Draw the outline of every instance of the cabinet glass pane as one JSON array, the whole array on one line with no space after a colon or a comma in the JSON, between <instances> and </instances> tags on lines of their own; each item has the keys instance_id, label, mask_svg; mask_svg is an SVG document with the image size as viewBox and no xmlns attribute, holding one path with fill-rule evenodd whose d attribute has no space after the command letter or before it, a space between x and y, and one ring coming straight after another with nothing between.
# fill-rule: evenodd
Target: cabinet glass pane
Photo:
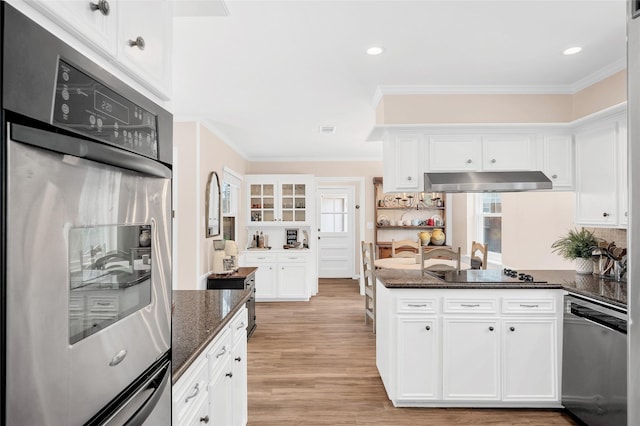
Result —
<instances>
[{"instance_id":1,"label":"cabinet glass pane","mask_svg":"<svg viewBox=\"0 0 640 426\"><path fill-rule=\"evenodd\" d=\"M251 222L258 222L262 221L262 212L257 210L252 210L251 213L251 219L250 217Z\"/></svg>"},{"instance_id":2,"label":"cabinet glass pane","mask_svg":"<svg viewBox=\"0 0 640 426\"><path fill-rule=\"evenodd\" d=\"M295 207L298 209L303 209L306 207L305 202L306 204L306 199L304 198L295 197Z\"/></svg>"},{"instance_id":3,"label":"cabinet glass pane","mask_svg":"<svg viewBox=\"0 0 640 426\"><path fill-rule=\"evenodd\" d=\"M282 187L282 195L285 196L292 196L293 194L293 185L291 184L283 184Z\"/></svg>"},{"instance_id":4,"label":"cabinet glass pane","mask_svg":"<svg viewBox=\"0 0 640 426\"><path fill-rule=\"evenodd\" d=\"M305 211L303 210L296 210L295 213L295 221L305 221Z\"/></svg>"},{"instance_id":5,"label":"cabinet glass pane","mask_svg":"<svg viewBox=\"0 0 640 426\"><path fill-rule=\"evenodd\" d=\"M261 185L256 184L252 184L250 187L250 191L252 196L259 195L263 194L262 193L262 189Z\"/></svg>"},{"instance_id":6,"label":"cabinet glass pane","mask_svg":"<svg viewBox=\"0 0 640 426\"><path fill-rule=\"evenodd\" d=\"M263 194L266 196L274 196L274 185L272 184L266 184L264 185L263 186Z\"/></svg>"},{"instance_id":7,"label":"cabinet glass pane","mask_svg":"<svg viewBox=\"0 0 640 426\"><path fill-rule=\"evenodd\" d=\"M266 210L265 212L264 210L263 221L267 222L274 221L275 219L274 212L272 211Z\"/></svg>"},{"instance_id":8,"label":"cabinet glass pane","mask_svg":"<svg viewBox=\"0 0 640 426\"><path fill-rule=\"evenodd\" d=\"M263 208L268 209L273 209L274 207L274 199L272 198L267 198L265 197L263 201Z\"/></svg>"},{"instance_id":9,"label":"cabinet glass pane","mask_svg":"<svg viewBox=\"0 0 640 426\"><path fill-rule=\"evenodd\" d=\"M282 220L285 221L289 221L289 222L293 221L293 211L289 210L286 210L282 212Z\"/></svg>"},{"instance_id":10,"label":"cabinet glass pane","mask_svg":"<svg viewBox=\"0 0 640 426\"><path fill-rule=\"evenodd\" d=\"M260 198L252 197L251 200L251 208L253 209L257 209L262 208L262 199Z\"/></svg>"},{"instance_id":11,"label":"cabinet glass pane","mask_svg":"<svg viewBox=\"0 0 640 426\"><path fill-rule=\"evenodd\" d=\"M287 197L283 197L282 202L282 208L287 209L292 209L294 205L293 204L293 198Z\"/></svg>"},{"instance_id":12,"label":"cabinet glass pane","mask_svg":"<svg viewBox=\"0 0 640 426\"><path fill-rule=\"evenodd\" d=\"M304 184L296 184L295 187L295 195L301 196L299 195L305 195L306 187L306 185Z\"/></svg>"}]
</instances>

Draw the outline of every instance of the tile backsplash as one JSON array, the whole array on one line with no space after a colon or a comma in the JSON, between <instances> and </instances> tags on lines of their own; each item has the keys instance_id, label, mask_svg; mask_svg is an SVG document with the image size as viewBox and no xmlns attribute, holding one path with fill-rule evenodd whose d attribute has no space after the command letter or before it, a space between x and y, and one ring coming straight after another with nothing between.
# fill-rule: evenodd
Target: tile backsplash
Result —
<instances>
[{"instance_id":1,"label":"tile backsplash","mask_svg":"<svg viewBox=\"0 0 640 426\"><path fill-rule=\"evenodd\" d=\"M596 237L600 238L609 242L615 242L616 246L623 248L627 248L627 229L605 228L592 228L593 231Z\"/></svg>"}]
</instances>

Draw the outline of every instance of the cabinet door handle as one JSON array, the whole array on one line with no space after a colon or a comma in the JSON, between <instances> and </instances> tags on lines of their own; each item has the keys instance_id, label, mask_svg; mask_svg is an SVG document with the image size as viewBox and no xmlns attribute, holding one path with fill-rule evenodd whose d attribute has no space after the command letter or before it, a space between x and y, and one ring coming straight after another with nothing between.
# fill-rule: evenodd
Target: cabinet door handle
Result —
<instances>
[{"instance_id":1,"label":"cabinet door handle","mask_svg":"<svg viewBox=\"0 0 640 426\"><path fill-rule=\"evenodd\" d=\"M605 218L609 216L610 214L606 212L604 212L603 214L603 218L604 216Z\"/></svg>"},{"instance_id":2,"label":"cabinet door handle","mask_svg":"<svg viewBox=\"0 0 640 426\"><path fill-rule=\"evenodd\" d=\"M471 159L467 159L466 162L467 164L471 164L473 161Z\"/></svg>"},{"instance_id":3,"label":"cabinet door handle","mask_svg":"<svg viewBox=\"0 0 640 426\"><path fill-rule=\"evenodd\" d=\"M513 327L510 327L510 331L513 332L515 331L515 327L511 326Z\"/></svg>"},{"instance_id":4,"label":"cabinet door handle","mask_svg":"<svg viewBox=\"0 0 640 426\"><path fill-rule=\"evenodd\" d=\"M424 328L428 331L430 331L431 327L428 325Z\"/></svg>"},{"instance_id":5,"label":"cabinet door handle","mask_svg":"<svg viewBox=\"0 0 640 426\"><path fill-rule=\"evenodd\" d=\"M144 50L146 45L145 41L144 41L143 37L139 36L134 40L129 40L129 44L131 48L132 47L137 46L140 50Z\"/></svg>"},{"instance_id":6,"label":"cabinet door handle","mask_svg":"<svg viewBox=\"0 0 640 426\"><path fill-rule=\"evenodd\" d=\"M490 326L489 329L489 331L494 331L494 327L492 326Z\"/></svg>"},{"instance_id":7,"label":"cabinet door handle","mask_svg":"<svg viewBox=\"0 0 640 426\"><path fill-rule=\"evenodd\" d=\"M412 180L412 176L408 176L407 179L407 181L411 181Z\"/></svg>"},{"instance_id":8,"label":"cabinet door handle","mask_svg":"<svg viewBox=\"0 0 640 426\"><path fill-rule=\"evenodd\" d=\"M92 11L100 11L104 16L108 16L110 12L110 5L108 1L106 0L100 0L96 3L90 2L89 4Z\"/></svg>"},{"instance_id":9,"label":"cabinet door handle","mask_svg":"<svg viewBox=\"0 0 640 426\"><path fill-rule=\"evenodd\" d=\"M197 396L199 392L199 383L196 383L194 387L194 392L190 395L188 395L185 399L185 403L189 402L189 400Z\"/></svg>"},{"instance_id":10,"label":"cabinet door handle","mask_svg":"<svg viewBox=\"0 0 640 426\"><path fill-rule=\"evenodd\" d=\"M202 423L208 424L209 420L209 416L207 414L205 417L201 417L200 420L201 424Z\"/></svg>"},{"instance_id":11,"label":"cabinet door handle","mask_svg":"<svg viewBox=\"0 0 640 426\"><path fill-rule=\"evenodd\" d=\"M557 179L558 175L557 177L557 174L553 174L551 177L553 178L551 179Z\"/></svg>"},{"instance_id":12,"label":"cabinet door handle","mask_svg":"<svg viewBox=\"0 0 640 426\"><path fill-rule=\"evenodd\" d=\"M529 308L537 308L540 306L537 304L520 304L520 307Z\"/></svg>"},{"instance_id":13,"label":"cabinet door handle","mask_svg":"<svg viewBox=\"0 0 640 426\"><path fill-rule=\"evenodd\" d=\"M427 304L408 304L409 307L419 308L420 307L427 307Z\"/></svg>"},{"instance_id":14,"label":"cabinet door handle","mask_svg":"<svg viewBox=\"0 0 640 426\"><path fill-rule=\"evenodd\" d=\"M496 159L494 158L493 160L492 158L490 162L493 164L497 163L496 162Z\"/></svg>"},{"instance_id":15,"label":"cabinet door handle","mask_svg":"<svg viewBox=\"0 0 640 426\"><path fill-rule=\"evenodd\" d=\"M241 360L241 357L236 357L234 360L238 362L241 362L242 358Z\"/></svg>"},{"instance_id":16,"label":"cabinet door handle","mask_svg":"<svg viewBox=\"0 0 640 426\"><path fill-rule=\"evenodd\" d=\"M233 375L232 372L228 372L230 373L226 373L225 376L231 378L232 378Z\"/></svg>"},{"instance_id":17,"label":"cabinet door handle","mask_svg":"<svg viewBox=\"0 0 640 426\"><path fill-rule=\"evenodd\" d=\"M470 308L480 307L480 304L460 304L461 307Z\"/></svg>"},{"instance_id":18,"label":"cabinet door handle","mask_svg":"<svg viewBox=\"0 0 640 426\"><path fill-rule=\"evenodd\" d=\"M216 359L222 356L226 353L227 349L226 351L226 346L223 346L222 351L216 355Z\"/></svg>"},{"instance_id":19,"label":"cabinet door handle","mask_svg":"<svg viewBox=\"0 0 640 426\"><path fill-rule=\"evenodd\" d=\"M237 330L239 330L245 327L245 325L243 321L237 328Z\"/></svg>"}]
</instances>

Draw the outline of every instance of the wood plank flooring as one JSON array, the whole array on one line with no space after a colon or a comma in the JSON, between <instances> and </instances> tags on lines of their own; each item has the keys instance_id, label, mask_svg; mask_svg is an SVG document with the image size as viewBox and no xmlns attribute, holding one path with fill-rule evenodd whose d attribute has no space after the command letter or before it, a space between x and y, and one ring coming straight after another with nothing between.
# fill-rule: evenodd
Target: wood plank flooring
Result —
<instances>
[{"instance_id":1,"label":"wood plank flooring","mask_svg":"<svg viewBox=\"0 0 640 426\"><path fill-rule=\"evenodd\" d=\"M566 414L553 410L528 410L395 408L388 399L375 364L375 336L364 322L364 299L359 294L357 281L343 279L323 280L319 283L319 294L309 302L291 302L257 303L256 310L258 327L248 343L248 426L323 425L378 425L401 426L441 425L542 426L576 425Z\"/></svg>"}]
</instances>

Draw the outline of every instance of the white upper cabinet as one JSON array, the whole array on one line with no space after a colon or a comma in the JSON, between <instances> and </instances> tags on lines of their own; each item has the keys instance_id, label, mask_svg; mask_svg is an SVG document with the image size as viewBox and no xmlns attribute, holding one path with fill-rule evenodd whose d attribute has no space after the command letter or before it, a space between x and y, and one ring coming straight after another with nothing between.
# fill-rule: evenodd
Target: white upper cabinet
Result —
<instances>
[{"instance_id":1,"label":"white upper cabinet","mask_svg":"<svg viewBox=\"0 0 640 426\"><path fill-rule=\"evenodd\" d=\"M384 192L399 192L422 191L423 185L423 174L421 162L422 142L421 136L417 134L399 134L388 138L384 144L383 149L384 164L383 175L383 188Z\"/></svg>"},{"instance_id":2,"label":"white upper cabinet","mask_svg":"<svg viewBox=\"0 0 640 426\"><path fill-rule=\"evenodd\" d=\"M248 225L275 225L313 225L315 221L313 176L309 175L246 175L246 181L247 187Z\"/></svg>"},{"instance_id":3,"label":"white upper cabinet","mask_svg":"<svg viewBox=\"0 0 640 426\"><path fill-rule=\"evenodd\" d=\"M65 0L61 1L39 0L28 0L28 4L42 12L56 25L69 33L79 43L86 45L119 68L139 84L163 100L169 100L171 93L171 63L172 17L169 0Z\"/></svg>"},{"instance_id":4,"label":"white upper cabinet","mask_svg":"<svg viewBox=\"0 0 640 426\"><path fill-rule=\"evenodd\" d=\"M531 135L491 135L482 137L482 169L488 171L536 170L537 166L536 161L537 155L535 138Z\"/></svg>"},{"instance_id":5,"label":"white upper cabinet","mask_svg":"<svg viewBox=\"0 0 640 426\"><path fill-rule=\"evenodd\" d=\"M622 136L623 130L621 125L624 117L620 115L579 129L576 134L576 224L591 226L620 226L619 221L619 166L621 162L626 163L626 154L624 159L620 159L621 144L626 142L626 132L624 139Z\"/></svg>"},{"instance_id":6,"label":"white upper cabinet","mask_svg":"<svg viewBox=\"0 0 640 426\"><path fill-rule=\"evenodd\" d=\"M48 15L61 27L74 35L85 43L102 52L112 56L116 55L117 10L119 6L115 0L54 1L40 0L29 0L28 3Z\"/></svg>"},{"instance_id":7,"label":"white upper cabinet","mask_svg":"<svg viewBox=\"0 0 640 426\"><path fill-rule=\"evenodd\" d=\"M574 187L574 147L572 135L550 135L543 138L543 171L548 178L552 181L553 189L564 190L572 190Z\"/></svg>"},{"instance_id":8,"label":"white upper cabinet","mask_svg":"<svg viewBox=\"0 0 640 426\"><path fill-rule=\"evenodd\" d=\"M172 32L171 17L168 0L156 0L136 1L126 0L120 2L118 6L118 57L123 69L128 72L132 73L132 77L139 76L152 87L160 88L167 96L171 90L171 74L170 51Z\"/></svg>"},{"instance_id":9,"label":"white upper cabinet","mask_svg":"<svg viewBox=\"0 0 640 426\"><path fill-rule=\"evenodd\" d=\"M428 148L425 160L426 170L435 171L478 171L481 167L482 155L481 138L473 135L438 135L428 137Z\"/></svg>"}]
</instances>

